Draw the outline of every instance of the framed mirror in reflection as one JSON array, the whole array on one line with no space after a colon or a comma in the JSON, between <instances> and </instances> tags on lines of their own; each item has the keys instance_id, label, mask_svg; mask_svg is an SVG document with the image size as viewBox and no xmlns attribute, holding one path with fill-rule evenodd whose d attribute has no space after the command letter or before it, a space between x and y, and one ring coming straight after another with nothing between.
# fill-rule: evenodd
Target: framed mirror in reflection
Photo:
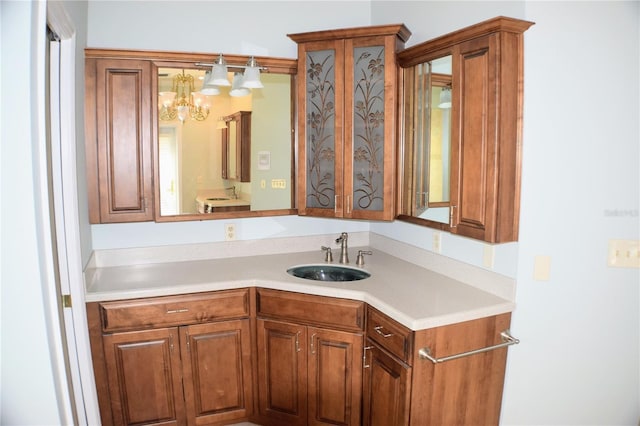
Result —
<instances>
[{"instance_id":1,"label":"framed mirror in reflection","mask_svg":"<svg viewBox=\"0 0 640 426\"><path fill-rule=\"evenodd\" d=\"M450 169L452 84L452 56L447 56L412 66L404 69L404 124L404 158L401 212L401 218L432 222L445 225L449 224L450 190Z\"/></svg>"},{"instance_id":2,"label":"framed mirror in reflection","mask_svg":"<svg viewBox=\"0 0 640 426\"><path fill-rule=\"evenodd\" d=\"M182 64L181 68L170 66L158 66L157 95L158 103L157 126L157 196L156 221L200 220L227 217L246 217L291 214L295 213L294 150L292 89L294 75L289 73L263 72L260 77L263 87L237 91L234 86L218 86L212 91L201 91L205 78L209 79L208 69L195 68L194 64ZM230 67L229 82L240 75ZM269 164L258 161L268 156Z\"/></svg>"}]
</instances>

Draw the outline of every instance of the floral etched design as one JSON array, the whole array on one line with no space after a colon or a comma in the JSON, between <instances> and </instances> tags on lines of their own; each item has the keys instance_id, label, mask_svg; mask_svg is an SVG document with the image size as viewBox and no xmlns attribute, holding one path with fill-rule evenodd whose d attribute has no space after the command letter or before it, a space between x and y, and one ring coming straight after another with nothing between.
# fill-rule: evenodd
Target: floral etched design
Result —
<instances>
[{"instance_id":1,"label":"floral etched design","mask_svg":"<svg viewBox=\"0 0 640 426\"><path fill-rule=\"evenodd\" d=\"M357 59L354 63L354 127L353 131L354 141L353 166L354 190L354 209L368 209L382 210L384 183L384 79L384 46L374 46L373 47L359 48L354 49L354 55Z\"/></svg>"},{"instance_id":2,"label":"floral etched design","mask_svg":"<svg viewBox=\"0 0 640 426\"><path fill-rule=\"evenodd\" d=\"M335 137L334 133L335 103L334 73L335 51L331 50L308 52L308 62L306 90L308 95L306 103L307 113L307 141L307 205L311 207L333 208L335 201L334 195L335 191L334 181L335 165Z\"/></svg>"}]
</instances>

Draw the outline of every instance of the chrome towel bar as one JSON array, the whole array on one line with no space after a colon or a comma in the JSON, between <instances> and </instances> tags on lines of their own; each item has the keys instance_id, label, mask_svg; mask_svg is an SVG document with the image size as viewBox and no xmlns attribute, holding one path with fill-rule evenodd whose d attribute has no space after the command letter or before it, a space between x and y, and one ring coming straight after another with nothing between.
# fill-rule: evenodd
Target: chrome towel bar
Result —
<instances>
[{"instance_id":1,"label":"chrome towel bar","mask_svg":"<svg viewBox=\"0 0 640 426\"><path fill-rule=\"evenodd\" d=\"M505 330L499 334L503 342L502 343L487 347L473 350L440 358L436 358L431 355L431 351L428 347L420 348L418 354L421 359L429 359L433 364L441 363L452 360L485 352L501 348L520 343L520 340L512 336L509 330Z\"/></svg>"}]
</instances>

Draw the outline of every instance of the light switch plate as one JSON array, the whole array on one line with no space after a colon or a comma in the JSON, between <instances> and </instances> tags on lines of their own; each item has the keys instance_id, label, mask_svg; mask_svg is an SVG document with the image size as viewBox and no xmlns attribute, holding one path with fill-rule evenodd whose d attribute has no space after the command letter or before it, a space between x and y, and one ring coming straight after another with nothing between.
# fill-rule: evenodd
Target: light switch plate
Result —
<instances>
[{"instance_id":1,"label":"light switch plate","mask_svg":"<svg viewBox=\"0 0 640 426\"><path fill-rule=\"evenodd\" d=\"M608 266L614 267L635 268L640 268L640 240L609 240L607 262Z\"/></svg>"}]
</instances>

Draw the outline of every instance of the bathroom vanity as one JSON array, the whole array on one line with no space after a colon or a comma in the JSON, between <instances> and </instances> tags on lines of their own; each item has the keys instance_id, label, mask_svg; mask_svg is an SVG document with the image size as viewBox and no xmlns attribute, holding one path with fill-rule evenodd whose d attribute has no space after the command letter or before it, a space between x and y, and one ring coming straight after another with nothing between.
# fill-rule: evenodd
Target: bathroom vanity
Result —
<instances>
[{"instance_id":1,"label":"bathroom vanity","mask_svg":"<svg viewBox=\"0 0 640 426\"><path fill-rule=\"evenodd\" d=\"M321 250L255 256L148 263L92 267L87 269L87 306L95 374L103 424L230 424L245 421L266 425L346 424L389 425L498 424L508 344L518 342L507 333L514 304L500 287L511 281L479 268L466 276L481 283L496 278L496 288L481 288L386 253L379 246L394 247L393 241L378 237L370 246L353 248L374 251L361 269L372 275L368 278L344 282L311 280L295 277L285 272L293 265L324 264ZM414 258L420 250L402 246L401 258Z\"/></svg>"}]
</instances>

